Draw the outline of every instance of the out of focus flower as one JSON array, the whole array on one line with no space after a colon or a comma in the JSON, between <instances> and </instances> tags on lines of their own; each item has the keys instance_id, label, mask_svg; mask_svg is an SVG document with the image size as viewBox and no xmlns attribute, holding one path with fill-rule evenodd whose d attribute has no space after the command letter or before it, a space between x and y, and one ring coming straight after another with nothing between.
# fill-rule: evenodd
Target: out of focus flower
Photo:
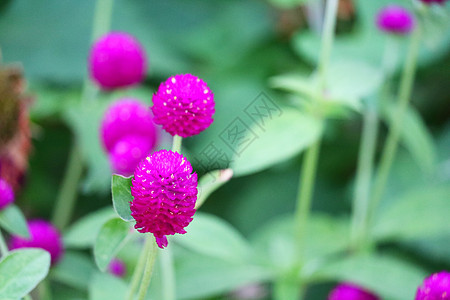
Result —
<instances>
[{"instance_id":1,"label":"out of focus flower","mask_svg":"<svg viewBox=\"0 0 450 300\"><path fill-rule=\"evenodd\" d=\"M115 258L114 260L113 258L108 266L108 272L113 275L117 277L121 277L125 276L126 272L126 266L124 262L122 260Z\"/></svg>"},{"instance_id":2,"label":"out of focus flower","mask_svg":"<svg viewBox=\"0 0 450 300\"><path fill-rule=\"evenodd\" d=\"M376 21L378 28L383 31L390 33L399 34L401 35L410 33L413 30L415 23L413 14L406 9L400 6L396 5L388 5L380 10L377 16Z\"/></svg>"},{"instance_id":3,"label":"out of focus flower","mask_svg":"<svg viewBox=\"0 0 450 300\"><path fill-rule=\"evenodd\" d=\"M13 235L10 242L10 249L29 248L41 248L49 252L51 257L51 263L54 264L58 262L62 256L64 251L63 246L62 239L60 234L58 230L50 223L46 221L38 219L28 221L28 226L30 233L30 239L28 239L18 236Z\"/></svg>"},{"instance_id":4,"label":"out of focus flower","mask_svg":"<svg viewBox=\"0 0 450 300\"><path fill-rule=\"evenodd\" d=\"M428 277L424 280L421 286L419 286L414 300L450 300L450 273L446 271L441 271L443 272L435 273Z\"/></svg>"},{"instance_id":5,"label":"out of focus flower","mask_svg":"<svg viewBox=\"0 0 450 300\"><path fill-rule=\"evenodd\" d=\"M210 126L213 121L213 115L215 112L214 94L203 80L191 74L174 75L169 78L159 86L158 92L153 95L153 103L152 110L155 117L155 123L162 125L163 129L172 135L178 135L182 137L188 137L198 134Z\"/></svg>"},{"instance_id":6,"label":"out of focus flower","mask_svg":"<svg viewBox=\"0 0 450 300\"><path fill-rule=\"evenodd\" d=\"M442 4L447 0L421 0L422 2L426 4L430 4L435 3Z\"/></svg>"},{"instance_id":7,"label":"out of focus flower","mask_svg":"<svg viewBox=\"0 0 450 300\"><path fill-rule=\"evenodd\" d=\"M150 109L145 105L136 99L130 98L124 98L112 104L105 113L102 121L101 130L101 137L102 143L109 156L113 171L123 175L131 175L139 162L151 152L155 146L157 141L157 134Z\"/></svg>"},{"instance_id":8,"label":"out of focus flower","mask_svg":"<svg viewBox=\"0 0 450 300\"><path fill-rule=\"evenodd\" d=\"M139 83L144 79L146 71L146 59L145 52L139 42L132 36L123 32L111 32L101 37L96 41L91 50L89 60L89 68L91 77L102 89L109 90L119 88L128 87Z\"/></svg>"},{"instance_id":9,"label":"out of focus flower","mask_svg":"<svg viewBox=\"0 0 450 300\"><path fill-rule=\"evenodd\" d=\"M189 225L195 212L195 203L197 199L197 174L193 172L190 162L182 155L176 152L164 150L160 150L143 160L141 162L136 169L132 180L131 193L134 198L130 206L131 210L131 214L136 221L135 228L142 233L149 232L153 233L160 248L166 247L168 243L166 235L172 235L176 233L182 234L186 233L184 228Z\"/></svg>"},{"instance_id":10,"label":"out of focus flower","mask_svg":"<svg viewBox=\"0 0 450 300\"><path fill-rule=\"evenodd\" d=\"M0 210L2 210L11 204L14 200L14 193L10 185L4 180L0 178Z\"/></svg>"},{"instance_id":11,"label":"out of focus flower","mask_svg":"<svg viewBox=\"0 0 450 300\"><path fill-rule=\"evenodd\" d=\"M328 300L379 300L379 298L371 292L367 290L362 287L352 283L341 283L332 290L328 296Z\"/></svg>"}]
</instances>

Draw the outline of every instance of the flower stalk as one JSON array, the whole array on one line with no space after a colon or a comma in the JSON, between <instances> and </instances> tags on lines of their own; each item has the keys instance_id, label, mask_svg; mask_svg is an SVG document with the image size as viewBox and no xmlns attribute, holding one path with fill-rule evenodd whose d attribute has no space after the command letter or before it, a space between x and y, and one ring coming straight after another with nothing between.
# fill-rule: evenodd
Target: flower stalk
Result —
<instances>
[{"instance_id":1,"label":"flower stalk","mask_svg":"<svg viewBox=\"0 0 450 300\"><path fill-rule=\"evenodd\" d=\"M401 79L398 97L398 105L397 110L389 128L389 132L382 154L377 174L376 175L369 209L370 213L369 217L369 221L372 222L377 207L384 193L390 170L397 150L404 117L406 113L411 96L415 74L421 38L421 30L420 26L417 26L412 35Z\"/></svg>"}]
</instances>

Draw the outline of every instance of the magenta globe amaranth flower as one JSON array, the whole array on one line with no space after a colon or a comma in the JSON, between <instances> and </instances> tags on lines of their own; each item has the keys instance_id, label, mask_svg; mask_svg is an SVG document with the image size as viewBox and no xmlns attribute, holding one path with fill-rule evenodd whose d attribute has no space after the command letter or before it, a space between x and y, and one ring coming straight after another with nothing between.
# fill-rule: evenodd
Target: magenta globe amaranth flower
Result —
<instances>
[{"instance_id":1,"label":"magenta globe amaranth flower","mask_svg":"<svg viewBox=\"0 0 450 300\"><path fill-rule=\"evenodd\" d=\"M152 151L156 144L157 140L157 134L151 111L147 106L136 99L130 98L124 98L112 104L107 110L104 115L101 126L101 137L102 143L109 156L113 171L126 176L131 175L141 159L145 157Z\"/></svg>"},{"instance_id":2,"label":"magenta globe amaranth flower","mask_svg":"<svg viewBox=\"0 0 450 300\"><path fill-rule=\"evenodd\" d=\"M126 266L124 262L122 260L115 258L114 260L113 258L108 266L108 272L113 275L117 277L121 277L125 276L126 272Z\"/></svg>"},{"instance_id":3,"label":"magenta globe amaranth flower","mask_svg":"<svg viewBox=\"0 0 450 300\"><path fill-rule=\"evenodd\" d=\"M415 23L413 14L406 9L400 6L396 5L388 5L380 10L376 18L376 22L379 29L386 32L390 33L399 34L408 34L413 30Z\"/></svg>"},{"instance_id":4,"label":"magenta globe amaranth flower","mask_svg":"<svg viewBox=\"0 0 450 300\"><path fill-rule=\"evenodd\" d=\"M30 233L30 240L19 236L12 236L10 243L10 249L29 248L42 248L50 253L52 265L58 262L62 256L64 250L61 236L59 232L52 224L48 222L43 220L36 219L28 221L28 226Z\"/></svg>"},{"instance_id":5,"label":"magenta globe amaranth flower","mask_svg":"<svg viewBox=\"0 0 450 300\"><path fill-rule=\"evenodd\" d=\"M2 210L14 202L14 192L11 186L4 180L0 178L0 210Z\"/></svg>"},{"instance_id":6,"label":"magenta globe amaranth flower","mask_svg":"<svg viewBox=\"0 0 450 300\"><path fill-rule=\"evenodd\" d=\"M433 274L424 280L421 286L419 286L414 300L450 300L450 273L446 271L443 271L438 273Z\"/></svg>"},{"instance_id":7,"label":"magenta globe amaranth flower","mask_svg":"<svg viewBox=\"0 0 450 300\"><path fill-rule=\"evenodd\" d=\"M110 160L112 167L114 171L120 174L128 175L133 173L136 167L141 160L150 152L154 145L147 137L141 136L127 136L117 142L112 150L110 154Z\"/></svg>"},{"instance_id":8,"label":"magenta globe amaranth flower","mask_svg":"<svg viewBox=\"0 0 450 300\"><path fill-rule=\"evenodd\" d=\"M99 38L93 46L90 53L89 62L90 76L102 89L109 90L117 88L132 86L141 82L144 78L146 71L146 61L145 52L143 48L135 38L127 33L119 32L111 32Z\"/></svg>"},{"instance_id":9,"label":"magenta globe amaranth flower","mask_svg":"<svg viewBox=\"0 0 450 300\"><path fill-rule=\"evenodd\" d=\"M148 232L153 233L160 248L166 247L168 242L165 235L172 235L176 233L182 234L186 233L184 228L189 225L195 212L195 205L197 198L197 174L193 172L190 162L182 155L176 152L164 150L160 150L140 162L134 173L134 179L132 180L131 193L134 198L130 206L131 210L131 214L136 221L135 227L138 231L143 233Z\"/></svg>"},{"instance_id":10,"label":"magenta globe amaranth flower","mask_svg":"<svg viewBox=\"0 0 450 300\"><path fill-rule=\"evenodd\" d=\"M377 296L362 287L352 283L341 283L332 290L328 296L328 300L380 300Z\"/></svg>"},{"instance_id":11,"label":"magenta globe amaranth flower","mask_svg":"<svg viewBox=\"0 0 450 300\"><path fill-rule=\"evenodd\" d=\"M162 125L163 129L172 135L178 135L182 137L187 137L198 134L210 126L213 121L213 116L215 109L214 94L203 80L191 74L174 75L160 85L157 93L153 95L153 104L152 109L155 119L155 123Z\"/></svg>"}]
</instances>

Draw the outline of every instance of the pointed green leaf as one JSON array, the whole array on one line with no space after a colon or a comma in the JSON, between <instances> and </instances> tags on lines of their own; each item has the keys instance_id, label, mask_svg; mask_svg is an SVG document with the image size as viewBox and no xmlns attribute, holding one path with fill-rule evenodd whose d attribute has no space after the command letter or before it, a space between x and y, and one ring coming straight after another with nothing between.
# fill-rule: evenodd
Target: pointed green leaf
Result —
<instances>
[{"instance_id":1,"label":"pointed green leaf","mask_svg":"<svg viewBox=\"0 0 450 300\"><path fill-rule=\"evenodd\" d=\"M100 229L106 221L115 216L113 209L110 206L108 207L89 214L76 222L68 229L64 235L64 244L66 248L87 248L93 246L97 236Z\"/></svg>"},{"instance_id":2,"label":"pointed green leaf","mask_svg":"<svg viewBox=\"0 0 450 300\"><path fill-rule=\"evenodd\" d=\"M295 156L315 142L322 135L322 121L314 118L291 108L283 108L281 116L275 118L269 121L265 124L264 131L255 137L255 133L259 130L257 125L247 132L247 137L242 140L254 139L250 144L246 143L240 143L247 148L238 149L236 152L241 154L235 156L231 166L236 176L247 175L264 169Z\"/></svg>"},{"instance_id":3,"label":"pointed green leaf","mask_svg":"<svg viewBox=\"0 0 450 300\"><path fill-rule=\"evenodd\" d=\"M15 205L11 205L6 208L0 212L0 226L10 233L18 235L27 238L29 237L28 225L24 216L20 209Z\"/></svg>"},{"instance_id":4,"label":"pointed green leaf","mask_svg":"<svg viewBox=\"0 0 450 300\"><path fill-rule=\"evenodd\" d=\"M86 290L92 280L92 276L97 272L99 272L95 266L90 256L83 253L73 251L69 251L64 254L62 260L58 264L53 267L49 276L53 280L57 281L71 287L82 290Z\"/></svg>"},{"instance_id":5,"label":"pointed green leaf","mask_svg":"<svg viewBox=\"0 0 450 300\"><path fill-rule=\"evenodd\" d=\"M198 196L195 207L197 210L201 206L212 193L223 185L230 180L233 175L232 169L225 169L219 170L212 171L202 176L198 182Z\"/></svg>"},{"instance_id":6,"label":"pointed green leaf","mask_svg":"<svg viewBox=\"0 0 450 300\"><path fill-rule=\"evenodd\" d=\"M106 222L100 230L95 243L94 248L94 255L96 263L100 270L104 271L107 267L112 259L117 253L124 244L128 235L130 228L129 224L118 218L113 218Z\"/></svg>"},{"instance_id":7,"label":"pointed green leaf","mask_svg":"<svg viewBox=\"0 0 450 300\"><path fill-rule=\"evenodd\" d=\"M125 177L118 175L114 174L112 177L112 195L113 205L115 210L121 219L128 222L133 220L133 217L131 216L130 203L133 199L131 192L131 186L133 177Z\"/></svg>"},{"instance_id":8,"label":"pointed green leaf","mask_svg":"<svg viewBox=\"0 0 450 300\"><path fill-rule=\"evenodd\" d=\"M375 237L381 240L401 239L406 240L410 239L425 238L436 235L450 234L450 224L448 220L450 208L450 200L449 202L450 189L450 185L439 185L441 186L422 187L408 191L396 199L390 199L389 203L384 206L380 210L374 226L373 233Z\"/></svg>"},{"instance_id":9,"label":"pointed green leaf","mask_svg":"<svg viewBox=\"0 0 450 300\"><path fill-rule=\"evenodd\" d=\"M424 171L430 173L435 166L436 160L436 150L433 142L433 138L417 111L413 108L409 107L404 117L401 132L401 140L411 154L418 166ZM384 106L383 116L385 120L390 123L397 115L397 105L390 102Z\"/></svg>"},{"instance_id":10,"label":"pointed green leaf","mask_svg":"<svg viewBox=\"0 0 450 300\"><path fill-rule=\"evenodd\" d=\"M177 242L185 247L200 253L211 256L218 257L225 260L234 261L244 261L247 259L250 252L250 246L238 231L226 222L215 216L203 213L196 213L194 219L187 228L187 234L183 235L176 235L173 237Z\"/></svg>"},{"instance_id":11,"label":"pointed green leaf","mask_svg":"<svg viewBox=\"0 0 450 300\"><path fill-rule=\"evenodd\" d=\"M421 283L427 274L422 270L416 266L391 256L381 255L364 255L360 256L352 256L329 263L323 265L322 269L316 274L317 278L329 280L332 279L338 281L346 281L355 283L365 287L377 293L382 299L403 300L413 299L417 288Z\"/></svg>"},{"instance_id":12,"label":"pointed green leaf","mask_svg":"<svg viewBox=\"0 0 450 300\"><path fill-rule=\"evenodd\" d=\"M39 282L45 278L49 270L50 264L50 256L48 252L41 249L20 249L9 253L0 263L0 299L9 300L16 300L21 298L28 294L31 290L35 288Z\"/></svg>"}]
</instances>

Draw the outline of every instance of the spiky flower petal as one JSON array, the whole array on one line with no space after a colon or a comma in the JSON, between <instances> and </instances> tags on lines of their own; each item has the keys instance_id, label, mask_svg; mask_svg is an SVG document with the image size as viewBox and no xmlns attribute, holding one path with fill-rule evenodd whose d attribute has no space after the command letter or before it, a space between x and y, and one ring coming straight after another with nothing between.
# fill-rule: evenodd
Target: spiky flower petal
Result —
<instances>
[{"instance_id":1,"label":"spiky flower petal","mask_svg":"<svg viewBox=\"0 0 450 300\"><path fill-rule=\"evenodd\" d=\"M155 117L155 123L162 125L163 129L172 135L178 135L182 137L187 137L198 134L210 126L213 121L213 115L215 112L214 94L203 80L191 74L174 75L169 78L159 86L157 93L153 95L153 105L152 110Z\"/></svg>"},{"instance_id":2,"label":"spiky flower petal","mask_svg":"<svg viewBox=\"0 0 450 300\"><path fill-rule=\"evenodd\" d=\"M148 232L153 233L160 248L167 246L167 240L166 235L172 235L176 233L182 234L186 233L184 228L189 225L195 212L195 203L197 199L197 174L193 172L190 162L182 155L176 152L164 150L160 150L140 162L134 173L134 177L131 188L131 193L134 198L130 205L132 215L136 222L135 228L142 233Z\"/></svg>"}]
</instances>

